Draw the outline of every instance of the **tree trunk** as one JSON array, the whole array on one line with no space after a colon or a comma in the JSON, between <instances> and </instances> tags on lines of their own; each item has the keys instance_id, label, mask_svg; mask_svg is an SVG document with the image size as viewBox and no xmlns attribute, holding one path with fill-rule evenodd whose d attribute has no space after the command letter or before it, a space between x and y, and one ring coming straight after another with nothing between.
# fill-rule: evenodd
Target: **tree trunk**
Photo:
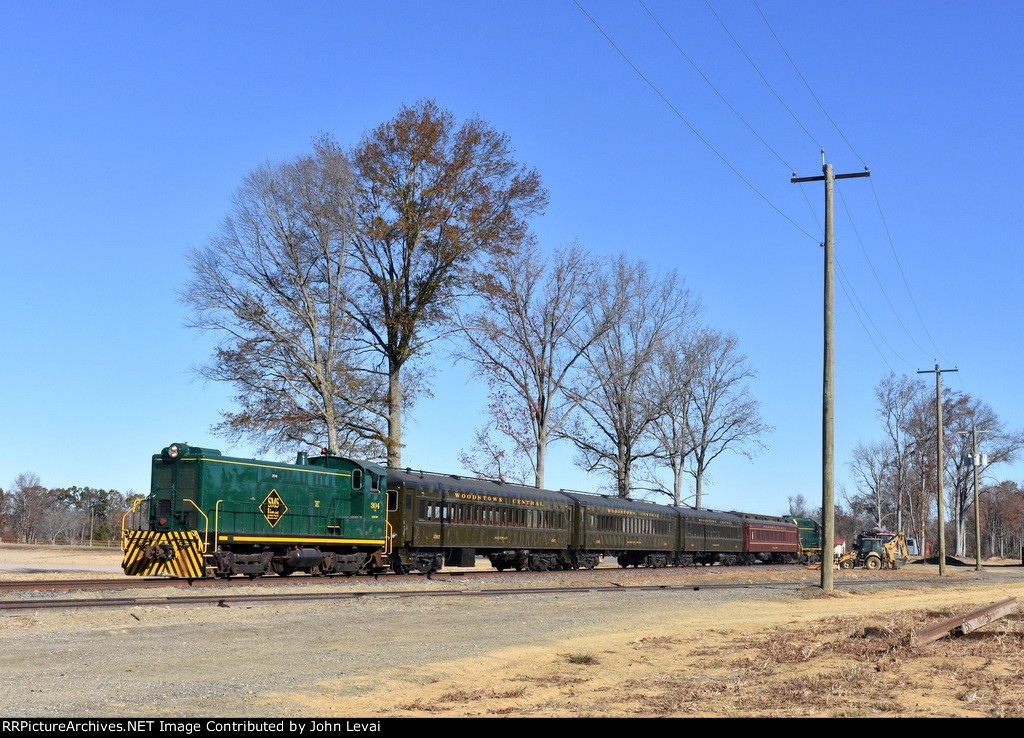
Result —
<instances>
[{"instance_id":1,"label":"tree trunk","mask_svg":"<svg viewBox=\"0 0 1024 738\"><path fill-rule=\"evenodd\" d=\"M392 362L389 365L388 425L387 458L387 466L397 468L402 466L402 410L403 392L400 377L400 367Z\"/></svg>"},{"instance_id":2,"label":"tree trunk","mask_svg":"<svg viewBox=\"0 0 1024 738\"><path fill-rule=\"evenodd\" d=\"M675 506L680 506L682 501L683 480L685 471L681 463L673 469L673 483L674 487L673 492Z\"/></svg>"},{"instance_id":3,"label":"tree trunk","mask_svg":"<svg viewBox=\"0 0 1024 738\"><path fill-rule=\"evenodd\" d=\"M536 446L535 483L536 488L540 489L544 489L545 479L546 453L547 438L545 432L541 432L538 436Z\"/></svg>"}]
</instances>

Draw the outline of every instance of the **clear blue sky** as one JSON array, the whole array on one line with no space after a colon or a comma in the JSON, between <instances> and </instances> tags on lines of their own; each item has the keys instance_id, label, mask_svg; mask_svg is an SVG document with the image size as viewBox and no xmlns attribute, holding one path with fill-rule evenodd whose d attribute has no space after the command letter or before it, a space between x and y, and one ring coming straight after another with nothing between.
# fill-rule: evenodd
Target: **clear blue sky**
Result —
<instances>
[{"instance_id":1,"label":"clear blue sky","mask_svg":"<svg viewBox=\"0 0 1024 738\"><path fill-rule=\"evenodd\" d=\"M208 358L213 339L187 331L176 293L189 276L183 253L214 235L243 176L260 163L302 154L321 131L348 145L408 104L431 97L461 118L476 113L510 136L519 160L539 170L550 192L550 207L532 226L550 249L576 239L597 254L627 253L664 268L677 268L703 300L709 324L735 332L760 377L752 388L775 431L757 460L722 456L711 469L708 506L779 514L795 493L820 503L823 187L791 184L789 177L821 174L821 147L838 173L871 170L873 177L838 183L837 195L836 481L846 483L852 446L882 437L871 391L886 373L957 367L942 384L980 396L1013 428L1024 426L1019 380L1022 252L1022 3L856 2L713 0L718 20L704 1L645 0L646 7L629 0L578 0L620 52L572 0L515 2L37 2L8 4L0 36L0 244L4 277L0 294L0 487L32 471L48 486L78 485L147 491L149 455L175 440L247 455L209 430L229 403L230 389L198 382L189 367ZM457 456L482 420L483 388L468 381L463 368L444 369L431 400L419 405L407 423L405 464L432 470L460 472ZM596 486L574 467L569 447L552 446L547 486L584 489ZM1022 465L992 471L1021 481Z\"/></svg>"}]
</instances>

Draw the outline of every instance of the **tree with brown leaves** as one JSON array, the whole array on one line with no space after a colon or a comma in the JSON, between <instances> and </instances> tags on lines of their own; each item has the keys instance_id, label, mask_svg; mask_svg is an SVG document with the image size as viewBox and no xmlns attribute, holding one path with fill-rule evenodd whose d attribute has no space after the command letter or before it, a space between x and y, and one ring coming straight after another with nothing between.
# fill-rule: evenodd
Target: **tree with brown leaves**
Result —
<instances>
[{"instance_id":1,"label":"tree with brown leaves","mask_svg":"<svg viewBox=\"0 0 1024 738\"><path fill-rule=\"evenodd\" d=\"M527 234L527 218L543 210L547 196L538 173L515 162L508 138L476 116L458 124L453 115L429 100L400 110L396 117L369 132L355 150L357 228L352 243L352 268L359 278L359 287L350 297L350 313L363 332L362 341L376 356L386 384L384 400L387 414L386 454L388 466L402 465L402 418L407 364L426 354L431 343L443 332L454 305L475 271L483 269L489 257L516 251Z\"/></svg>"}]
</instances>

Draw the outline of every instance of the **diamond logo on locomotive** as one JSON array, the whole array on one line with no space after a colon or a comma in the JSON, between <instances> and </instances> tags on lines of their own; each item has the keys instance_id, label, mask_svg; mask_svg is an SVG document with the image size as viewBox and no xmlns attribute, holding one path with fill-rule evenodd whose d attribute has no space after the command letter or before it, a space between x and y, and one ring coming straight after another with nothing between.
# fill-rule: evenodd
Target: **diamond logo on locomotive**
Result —
<instances>
[{"instance_id":1,"label":"diamond logo on locomotive","mask_svg":"<svg viewBox=\"0 0 1024 738\"><path fill-rule=\"evenodd\" d=\"M276 489L272 489L259 508L271 527L275 527L288 509Z\"/></svg>"}]
</instances>

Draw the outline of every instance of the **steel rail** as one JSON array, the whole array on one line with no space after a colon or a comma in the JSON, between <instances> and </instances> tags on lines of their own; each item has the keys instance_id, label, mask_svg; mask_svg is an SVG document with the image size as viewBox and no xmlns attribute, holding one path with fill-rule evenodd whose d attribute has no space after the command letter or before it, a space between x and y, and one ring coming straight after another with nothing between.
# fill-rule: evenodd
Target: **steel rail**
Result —
<instances>
[{"instance_id":1,"label":"steel rail","mask_svg":"<svg viewBox=\"0 0 1024 738\"><path fill-rule=\"evenodd\" d=\"M912 636L912 643L918 646L933 642L955 631L965 635L1010 613L1017 608L1016 597L1012 597L978 609L961 616L954 617L915 632Z\"/></svg>"},{"instance_id":2,"label":"steel rail","mask_svg":"<svg viewBox=\"0 0 1024 738\"><path fill-rule=\"evenodd\" d=\"M524 579L532 577L557 577L578 578L600 576L626 577L638 575L649 576L669 576L687 574L685 567L670 567L662 569L628 569L616 567L603 567L595 569L532 571L515 572L487 570L449 571L405 574L381 573L370 575L331 575L317 576L298 574L287 577L276 576L187 579L160 577L123 577L108 579L88 579L82 578L43 580L12 580L0 581L0 594L10 592L156 588L172 587L185 588L209 587L354 584L370 581L463 581L501 577ZM727 571L735 573L736 567L720 568L691 568L690 572L702 577L714 577ZM765 572L766 568L757 567L750 570L752 576ZM773 566L772 571L778 571L789 567L784 565ZM876 572L872 581L880 581Z\"/></svg>"},{"instance_id":3,"label":"steel rail","mask_svg":"<svg viewBox=\"0 0 1024 738\"><path fill-rule=\"evenodd\" d=\"M287 602L302 603L364 599L435 597L494 597L520 595L577 594L612 592L622 593L688 591L736 589L813 588L818 586L802 581L783 582L750 582L625 585L618 584L559 587L537 587L443 590L400 590L341 592L297 592L270 594L228 595L201 595L162 597L67 599L0 600L0 612L51 609L116 608L151 606L212 606L227 607L243 605L274 604ZM877 580L840 581L837 586L878 585ZM885 583L911 583L922 580L889 580Z\"/></svg>"}]
</instances>

